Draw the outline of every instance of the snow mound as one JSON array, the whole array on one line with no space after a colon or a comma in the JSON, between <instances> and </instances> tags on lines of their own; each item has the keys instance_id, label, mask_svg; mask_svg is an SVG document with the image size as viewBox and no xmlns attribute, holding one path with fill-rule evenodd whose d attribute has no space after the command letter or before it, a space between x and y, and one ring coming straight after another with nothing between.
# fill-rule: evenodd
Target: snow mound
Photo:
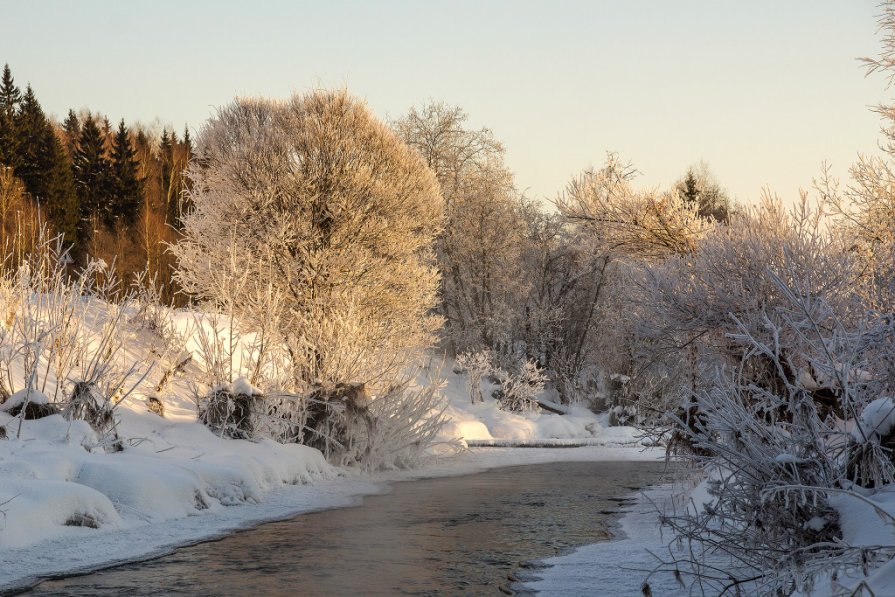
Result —
<instances>
[{"instance_id":1,"label":"snow mound","mask_svg":"<svg viewBox=\"0 0 895 597\"><path fill-rule=\"evenodd\" d=\"M59 415L23 421L21 438L0 441L0 511L5 512L6 527L0 527L0 548L30 546L42 541L78 533L99 533L218 512L226 506L261 502L268 492L285 485L295 485L335 477L338 472L327 463L319 451L300 445L281 445L271 441L251 442L222 439L196 423L171 423L144 413L123 412L121 426L132 439L123 452L108 453L96 445L96 436L84 421L66 421Z\"/></svg>"},{"instance_id":2,"label":"snow mound","mask_svg":"<svg viewBox=\"0 0 895 597\"><path fill-rule=\"evenodd\" d=\"M491 392L497 387L486 380L482 380L482 402L472 403L467 376L462 369L447 360L434 375L446 379L445 394L449 402L445 412L447 421L438 438L445 442L458 439L470 447L546 447L600 445L643 445L636 429L624 426L608 427L606 415L595 414L585 407L560 405L553 400L549 390L544 392L537 398L550 409L539 409L527 412L511 412L501 409L498 401L491 397ZM565 414L557 414L549 410L557 410Z\"/></svg>"},{"instance_id":3,"label":"snow mound","mask_svg":"<svg viewBox=\"0 0 895 597\"><path fill-rule=\"evenodd\" d=\"M23 389L13 394L4 402L0 406L0 411L4 412L8 412L28 402L37 405L45 405L49 404L49 400L46 395L34 389Z\"/></svg>"},{"instance_id":4,"label":"snow mound","mask_svg":"<svg viewBox=\"0 0 895 597\"><path fill-rule=\"evenodd\" d=\"M856 426L852 431L852 435L855 440L860 442L869 441L879 442L881 438L890 436L895 425L895 401L888 397L882 397L869 403L863 410Z\"/></svg>"}]
</instances>

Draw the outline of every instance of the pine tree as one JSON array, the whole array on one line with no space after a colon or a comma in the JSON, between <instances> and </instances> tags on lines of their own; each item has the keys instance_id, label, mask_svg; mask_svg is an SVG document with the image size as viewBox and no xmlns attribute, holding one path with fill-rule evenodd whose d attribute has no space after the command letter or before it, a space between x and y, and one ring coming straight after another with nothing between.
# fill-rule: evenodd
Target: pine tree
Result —
<instances>
[{"instance_id":1,"label":"pine tree","mask_svg":"<svg viewBox=\"0 0 895 597\"><path fill-rule=\"evenodd\" d=\"M0 163L16 168L18 162L17 133L15 129L15 119L21 100L21 94L15 84L9 67L7 63L3 70L2 79L0 79Z\"/></svg>"},{"instance_id":2,"label":"pine tree","mask_svg":"<svg viewBox=\"0 0 895 597\"><path fill-rule=\"evenodd\" d=\"M123 119L122 119L115 137L112 150L112 203L110 209L110 216L130 226L135 221L141 200L142 188L142 183L137 174L137 164L134 151L131 145L128 132Z\"/></svg>"},{"instance_id":3,"label":"pine tree","mask_svg":"<svg viewBox=\"0 0 895 597\"><path fill-rule=\"evenodd\" d=\"M92 215L98 215L107 223L110 219L109 190L111 178L111 166L105 154L105 147L103 135L92 116L88 116L83 123L77 149L73 157L73 174L80 205L80 212L82 223L86 223ZM90 236L87 230L85 236Z\"/></svg>"}]
</instances>

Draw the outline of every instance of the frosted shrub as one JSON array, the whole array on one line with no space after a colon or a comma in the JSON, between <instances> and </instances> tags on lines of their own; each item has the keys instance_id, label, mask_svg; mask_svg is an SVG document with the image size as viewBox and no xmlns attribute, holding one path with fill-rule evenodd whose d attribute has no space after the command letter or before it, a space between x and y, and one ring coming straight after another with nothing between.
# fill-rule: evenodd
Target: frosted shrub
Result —
<instances>
[{"instance_id":1,"label":"frosted shrub","mask_svg":"<svg viewBox=\"0 0 895 597\"><path fill-rule=\"evenodd\" d=\"M847 461L847 473L849 480L863 488L874 488L895 482L895 401L889 397L881 397L864 406L847 440L845 457Z\"/></svg>"},{"instance_id":2,"label":"frosted shrub","mask_svg":"<svg viewBox=\"0 0 895 597\"><path fill-rule=\"evenodd\" d=\"M197 159L189 170L191 211L183 217L183 237L172 249L178 259L177 281L210 311L218 312L242 336L238 343L217 328L203 332L201 355L209 389L243 375L265 394L263 417L284 416L283 424L265 427L275 435L311 442L335 459L350 451L351 420L341 387L363 385L373 394L387 395L433 343L442 320L431 314L436 304L439 276L434 264L434 241L442 226L443 202L436 179L420 157L374 116L365 104L343 92L318 90L283 101L244 97L223 108L206 125L197 144Z\"/></svg>"},{"instance_id":3,"label":"frosted shrub","mask_svg":"<svg viewBox=\"0 0 895 597\"><path fill-rule=\"evenodd\" d=\"M495 391L495 397L498 401L502 409L514 412L524 412L538 409L537 397L544 389L547 379L543 371L532 361L524 361L517 372L510 374L500 370L501 384L499 389Z\"/></svg>"},{"instance_id":4,"label":"frosted shrub","mask_svg":"<svg viewBox=\"0 0 895 597\"><path fill-rule=\"evenodd\" d=\"M198 419L212 430L221 436L236 439L251 439L255 436L259 426L258 421L263 411L263 396L259 390L250 386L244 379L240 378L233 384L216 387L209 394L199 401L198 408Z\"/></svg>"},{"instance_id":5,"label":"frosted shrub","mask_svg":"<svg viewBox=\"0 0 895 597\"><path fill-rule=\"evenodd\" d=\"M371 440L365 457L359 459L368 469L406 468L418 465L435 443L438 432L445 421L446 398L441 394L441 383L430 380L424 385L408 384L372 401L369 408L373 423Z\"/></svg>"},{"instance_id":6,"label":"frosted shrub","mask_svg":"<svg viewBox=\"0 0 895 597\"><path fill-rule=\"evenodd\" d=\"M291 391L303 391L316 384L328 388L340 383L365 383L376 391L388 388L433 340L441 320L429 315L436 302L438 274L432 263L434 239L441 228L443 203L435 178L420 158L371 113L367 105L344 92L316 91L281 101L244 97L225 107L207 123L198 141L196 162L190 169L192 211L183 217L183 239L172 248L179 260L176 280L209 307L232 313L249 329L260 329L269 312L258 312L256 298L272 291L280 302L273 329L289 349L292 371Z\"/></svg>"},{"instance_id":7,"label":"frosted shrub","mask_svg":"<svg viewBox=\"0 0 895 597\"><path fill-rule=\"evenodd\" d=\"M686 546L683 552L671 549L664 570L687 570L703 591L789 594L797 590L810 591L817 575L869 564L867 552L844 542L831 497L846 493L864 501L866 489L893 482L892 443L895 403L878 395L879 388L888 386L886 363L894 356L885 337L893 334L885 319L863 321L851 332L833 312L829 304L803 284L788 282L769 272L779 297L776 305L736 317L729 337L742 351L740 366L716 369L711 387L698 390L678 412L669 416L674 431L672 445L687 462L704 470L710 500L665 514L663 520ZM758 359L774 377L756 376L747 366ZM891 557L889 552L881 551L870 559Z\"/></svg>"},{"instance_id":8,"label":"frosted shrub","mask_svg":"<svg viewBox=\"0 0 895 597\"><path fill-rule=\"evenodd\" d=\"M481 388L481 383L484 378L491 374L494 368L490 351L484 350L463 353L457 356L456 361L458 367L468 375L467 382L467 386L470 396L472 404L484 401Z\"/></svg>"},{"instance_id":9,"label":"frosted shrub","mask_svg":"<svg viewBox=\"0 0 895 597\"><path fill-rule=\"evenodd\" d=\"M117 404L127 399L152 370L152 365L131 360L123 343L126 326L125 313L131 310L132 295L120 291L114 269L99 261L90 261L85 268L72 275L66 269L68 259L60 238L51 238L43 228L39 234L32 252L19 255L20 264L17 269L4 269L0 281L0 293L5 319L0 329L0 403L17 396L25 396L18 413L19 421L16 437L21 433L21 419L61 412L67 418L87 421L96 432L102 446L113 451L121 449L115 414ZM18 408L9 401L8 409Z\"/></svg>"}]
</instances>

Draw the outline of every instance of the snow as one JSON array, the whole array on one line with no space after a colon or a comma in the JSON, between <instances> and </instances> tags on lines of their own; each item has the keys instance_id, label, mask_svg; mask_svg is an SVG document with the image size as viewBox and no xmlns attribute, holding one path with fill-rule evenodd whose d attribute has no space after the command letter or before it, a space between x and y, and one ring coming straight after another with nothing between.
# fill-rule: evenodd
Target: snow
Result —
<instances>
[{"instance_id":1,"label":"snow","mask_svg":"<svg viewBox=\"0 0 895 597\"><path fill-rule=\"evenodd\" d=\"M253 386L244 377L240 377L231 384L229 391L233 395L257 396L264 394L261 390Z\"/></svg>"},{"instance_id":2,"label":"snow","mask_svg":"<svg viewBox=\"0 0 895 597\"><path fill-rule=\"evenodd\" d=\"M37 405L45 405L49 403L48 397L35 389L23 389L11 395L4 403L0 404L0 412L7 412L27 402Z\"/></svg>"},{"instance_id":3,"label":"snow","mask_svg":"<svg viewBox=\"0 0 895 597\"><path fill-rule=\"evenodd\" d=\"M532 446L595 445L641 445L638 431L631 427L608 427L607 415L597 415L581 405L555 405L567 414L559 415L540 409L532 412L516 413L500 409L497 400L491 397L491 392L498 387L485 380L481 383L484 401L472 404L466 374L453 372L461 369L448 359L440 368L436 376L445 378L447 382L444 393L450 402L445 413L449 421L442 430L440 439L445 441L455 438L461 438L467 446L508 446L519 447ZM554 406L554 402L544 400L548 406ZM550 395L549 387L544 393Z\"/></svg>"},{"instance_id":4,"label":"snow","mask_svg":"<svg viewBox=\"0 0 895 597\"><path fill-rule=\"evenodd\" d=\"M774 458L775 462L782 464L796 464L804 462L804 460L792 454L787 453L783 453L778 455Z\"/></svg>"},{"instance_id":5,"label":"snow","mask_svg":"<svg viewBox=\"0 0 895 597\"><path fill-rule=\"evenodd\" d=\"M878 442L880 438L890 435L895 424L895 402L892 398L882 397L869 403L862 411L856 428L852 430L852 435L856 440L861 442L870 440Z\"/></svg>"}]
</instances>

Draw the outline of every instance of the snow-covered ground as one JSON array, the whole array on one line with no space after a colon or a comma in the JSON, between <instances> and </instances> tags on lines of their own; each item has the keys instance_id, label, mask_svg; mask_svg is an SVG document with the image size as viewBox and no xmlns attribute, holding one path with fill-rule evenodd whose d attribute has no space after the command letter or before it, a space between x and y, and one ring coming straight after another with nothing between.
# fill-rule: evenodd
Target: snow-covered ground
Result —
<instances>
[{"instance_id":1,"label":"snow-covered ground","mask_svg":"<svg viewBox=\"0 0 895 597\"><path fill-rule=\"evenodd\" d=\"M484 402L471 404L466 375L453 372L451 362L444 363L434 375L445 379L446 421L438 439L447 452L434 451L423 466L414 470L372 474L332 467L317 450L293 444L220 438L197 421L194 382L202 376L195 360L159 394L159 374L148 375L133 393L114 407L124 451L109 451L109 437L101 438L86 422L55 415L25 421L8 413L27 396L32 404L47 402L45 394L16 392L0 409L0 590L25 584L38 577L84 570L156 555L181 545L213 537L255 524L313 510L351 505L363 495L385 491L389 481L477 472L486 468L557 461L661 459L662 450L644 447L633 428L608 426L606 418L581 407L555 405L549 390L538 398L566 414L538 411L514 414L500 409L491 395L492 386L483 383ZM641 501L622 519L618 540L589 546L555 560L530 587L554 594L638 594L642 578L656 565L646 548L661 551L664 545L652 507ZM846 542L869 548L895 546L895 500L889 487L860 496L842 494L831 502L839 511ZM161 364L167 371L187 352L201 352L188 338L182 348L166 353L156 332L129 327L122 331L127 362ZM890 563L839 577L839 584L852 590L864 581L879 595L895 594L895 567ZM85 302L84 333L100 335L104 306ZM679 590L675 579L659 575L649 580L654 595L667 595ZM171 322L177 332L207 322L185 312L172 314ZM51 395L57 379L47 366L41 388ZM165 417L149 411L148 397L162 400ZM659 503L668 497L667 488L646 494ZM817 594L833 594L834 586L822 579ZM464 445L470 449L456 453L455 447ZM10 373L21 378L23 370Z\"/></svg>"}]
</instances>

